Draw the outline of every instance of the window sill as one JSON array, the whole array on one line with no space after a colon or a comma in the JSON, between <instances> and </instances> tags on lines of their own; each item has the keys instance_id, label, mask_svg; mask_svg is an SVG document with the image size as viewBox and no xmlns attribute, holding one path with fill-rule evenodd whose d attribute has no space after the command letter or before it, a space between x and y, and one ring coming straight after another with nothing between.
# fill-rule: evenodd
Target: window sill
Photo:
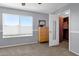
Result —
<instances>
[{"instance_id":1,"label":"window sill","mask_svg":"<svg viewBox=\"0 0 79 59\"><path fill-rule=\"evenodd\" d=\"M4 35L3 38L10 38L21 37L33 36L32 34L28 35L12 35L10 36Z\"/></svg>"}]
</instances>

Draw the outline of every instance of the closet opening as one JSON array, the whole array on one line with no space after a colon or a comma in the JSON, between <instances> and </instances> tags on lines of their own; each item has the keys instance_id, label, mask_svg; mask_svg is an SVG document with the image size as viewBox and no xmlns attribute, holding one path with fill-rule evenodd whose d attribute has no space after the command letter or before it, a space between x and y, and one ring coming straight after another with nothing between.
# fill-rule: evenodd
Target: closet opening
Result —
<instances>
[{"instance_id":1,"label":"closet opening","mask_svg":"<svg viewBox=\"0 0 79 59\"><path fill-rule=\"evenodd\" d=\"M69 17L67 16L68 17L60 16L59 19L59 41L60 45L61 45L67 48L68 50L69 44Z\"/></svg>"}]
</instances>

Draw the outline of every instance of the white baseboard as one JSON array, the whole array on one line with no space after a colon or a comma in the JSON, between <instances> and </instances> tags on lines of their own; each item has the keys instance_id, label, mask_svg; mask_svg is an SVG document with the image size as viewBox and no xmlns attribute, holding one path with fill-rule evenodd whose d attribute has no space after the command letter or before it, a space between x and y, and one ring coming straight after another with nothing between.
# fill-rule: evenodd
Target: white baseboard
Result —
<instances>
[{"instance_id":1,"label":"white baseboard","mask_svg":"<svg viewBox=\"0 0 79 59\"><path fill-rule=\"evenodd\" d=\"M29 44L34 44L39 42L32 42L30 43L24 43L18 44L10 45L4 46L0 46L0 48L10 47L17 46Z\"/></svg>"},{"instance_id":2,"label":"white baseboard","mask_svg":"<svg viewBox=\"0 0 79 59\"><path fill-rule=\"evenodd\" d=\"M71 50L69 51L79 56L79 53L78 53L74 51Z\"/></svg>"}]
</instances>

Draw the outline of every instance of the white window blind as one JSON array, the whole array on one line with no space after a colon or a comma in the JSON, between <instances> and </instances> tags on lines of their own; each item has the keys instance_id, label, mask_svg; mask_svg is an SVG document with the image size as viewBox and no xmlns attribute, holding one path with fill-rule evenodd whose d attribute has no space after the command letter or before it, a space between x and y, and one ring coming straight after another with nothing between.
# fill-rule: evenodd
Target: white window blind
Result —
<instances>
[{"instance_id":1,"label":"white window blind","mask_svg":"<svg viewBox=\"0 0 79 59\"><path fill-rule=\"evenodd\" d=\"M20 36L32 36L33 34L33 18L30 16L26 16L16 15L3 13L2 17L3 15L3 38L15 37Z\"/></svg>"},{"instance_id":2,"label":"white window blind","mask_svg":"<svg viewBox=\"0 0 79 59\"><path fill-rule=\"evenodd\" d=\"M20 19L20 34L32 35L33 28L33 24L31 23L33 23L32 18L33 17L27 16L21 16ZM27 18L28 20L29 21L26 20Z\"/></svg>"}]
</instances>

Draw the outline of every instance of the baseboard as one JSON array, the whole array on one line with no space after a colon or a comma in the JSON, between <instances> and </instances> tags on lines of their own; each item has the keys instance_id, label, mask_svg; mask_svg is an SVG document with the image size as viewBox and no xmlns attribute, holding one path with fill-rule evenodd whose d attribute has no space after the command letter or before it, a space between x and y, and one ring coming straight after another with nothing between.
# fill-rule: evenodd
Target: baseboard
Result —
<instances>
[{"instance_id":1,"label":"baseboard","mask_svg":"<svg viewBox=\"0 0 79 59\"><path fill-rule=\"evenodd\" d=\"M71 50L69 51L79 56L79 53L75 52Z\"/></svg>"},{"instance_id":2,"label":"baseboard","mask_svg":"<svg viewBox=\"0 0 79 59\"><path fill-rule=\"evenodd\" d=\"M0 48L10 47L17 46L29 44L34 44L39 42L32 42L30 43L24 43L18 44L10 45L4 46L0 46Z\"/></svg>"}]
</instances>

